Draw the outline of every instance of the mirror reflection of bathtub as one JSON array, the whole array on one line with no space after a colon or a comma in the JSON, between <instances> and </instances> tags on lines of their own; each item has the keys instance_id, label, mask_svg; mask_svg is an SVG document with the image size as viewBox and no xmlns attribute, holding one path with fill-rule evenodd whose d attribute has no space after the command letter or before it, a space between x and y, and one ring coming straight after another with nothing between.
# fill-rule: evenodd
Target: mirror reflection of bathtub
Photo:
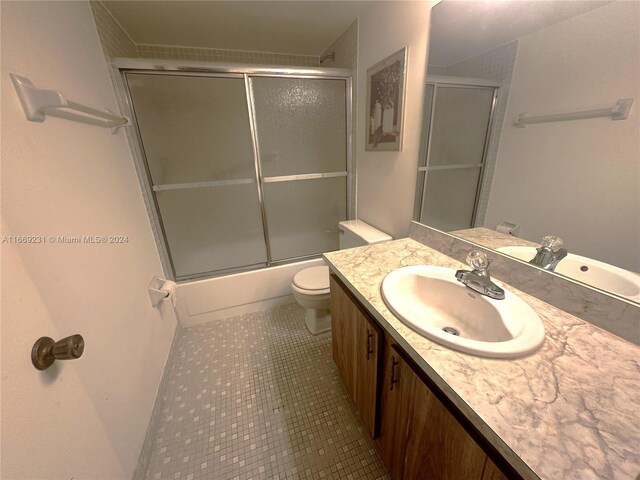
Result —
<instances>
[{"instance_id":1,"label":"mirror reflection of bathtub","mask_svg":"<svg viewBox=\"0 0 640 480\"><path fill-rule=\"evenodd\" d=\"M561 236L570 255L555 272L638 303L640 260L640 116L638 111L640 99L640 31L638 2L506 2L442 2L433 8L422 155L419 161L414 220L493 249L509 245L536 246L546 234ZM523 112L531 116L611 108L622 97L635 100L626 119L618 121L605 117L528 124L521 128L514 124ZM459 87L474 87L473 94L481 97L478 87L487 89L486 99L467 112L472 102L460 100L468 93ZM516 224L517 238L497 234L495 228L504 221ZM576 270L565 270L572 260L582 260ZM459 25L467 19L465 34L460 36ZM523 252L501 252L521 259ZM514 23L513 18L528 20Z\"/></svg>"}]
</instances>

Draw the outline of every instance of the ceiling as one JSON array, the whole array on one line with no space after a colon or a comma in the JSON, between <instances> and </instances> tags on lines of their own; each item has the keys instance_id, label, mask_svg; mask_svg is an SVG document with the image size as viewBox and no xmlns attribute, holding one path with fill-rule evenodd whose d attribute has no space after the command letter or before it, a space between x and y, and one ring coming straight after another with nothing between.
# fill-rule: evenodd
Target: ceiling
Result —
<instances>
[{"instance_id":1,"label":"ceiling","mask_svg":"<svg viewBox=\"0 0 640 480\"><path fill-rule=\"evenodd\" d=\"M170 1L108 1L104 4L137 44L148 44L258 51L307 55L320 55L339 37L360 14L375 2L369 1L211 1L174 0Z\"/></svg>"},{"instance_id":2,"label":"ceiling","mask_svg":"<svg viewBox=\"0 0 640 480\"><path fill-rule=\"evenodd\" d=\"M429 65L447 66L506 43L527 34L602 6L612 2L589 0L486 0L444 0L432 9L429 55Z\"/></svg>"}]
</instances>

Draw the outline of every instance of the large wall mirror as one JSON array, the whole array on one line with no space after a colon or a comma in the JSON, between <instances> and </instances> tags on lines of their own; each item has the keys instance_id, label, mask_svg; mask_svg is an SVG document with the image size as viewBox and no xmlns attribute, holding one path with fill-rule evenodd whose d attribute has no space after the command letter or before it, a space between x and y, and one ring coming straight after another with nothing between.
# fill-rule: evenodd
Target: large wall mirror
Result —
<instances>
[{"instance_id":1,"label":"large wall mirror","mask_svg":"<svg viewBox=\"0 0 640 480\"><path fill-rule=\"evenodd\" d=\"M640 2L616 1L444 1L433 7L425 109L424 152L419 161L414 220L524 260L532 260L543 237L553 235L561 238L568 255L553 267L559 273L640 304L640 181Z\"/></svg>"}]
</instances>

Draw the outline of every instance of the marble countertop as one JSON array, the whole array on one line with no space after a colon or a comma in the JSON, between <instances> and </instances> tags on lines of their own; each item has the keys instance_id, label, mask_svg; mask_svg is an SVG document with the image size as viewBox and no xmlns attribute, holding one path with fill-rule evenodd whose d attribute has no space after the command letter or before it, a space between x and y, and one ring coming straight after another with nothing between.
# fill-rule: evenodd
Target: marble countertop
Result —
<instances>
[{"instance_id":1,"label":"marble countertop","mask_svg":"<svg viewBox=\"0 0 640 480\"><path fill-rule=\"evenodd\" d=\"M540 244L518 237L512 236L482 227L481 227L450 232L450 234L468 241L482 246L486 248L495 249L506 246L532 246L538 248Z\"/></svg>"},{"instance_id":2,"label":"marble countertop","mask_svg":"<svg viewBox=\"0 0 640 480\"><path fill-rule=\"evenodd\" d=\"M537 311L545 324L546 336L543 346L535 353L521 359L503 360L482 358L452 350L423 337L406 326L387 309L380 292L381 283L387 274L402 266L428 264L459 269L465 265L412 239L403 239L386 243L327 253L325 257L333 272L337 274L369 311L478 429L502 454L524 478L556 480L581 479L635 479L640 470L640 348L500 281L495 282L516 293Z\"/></svg>"}]
</instances>

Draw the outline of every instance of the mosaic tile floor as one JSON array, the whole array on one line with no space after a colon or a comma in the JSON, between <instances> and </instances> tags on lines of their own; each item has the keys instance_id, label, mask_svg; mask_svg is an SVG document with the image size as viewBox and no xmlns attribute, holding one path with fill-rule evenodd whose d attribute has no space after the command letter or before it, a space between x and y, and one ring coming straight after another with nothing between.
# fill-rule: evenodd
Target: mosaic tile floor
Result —
<instances>
[{"instance_id":1,"label":"mosaic tile floor","mask_svg":"<svg viewBox=\"0 0 640 480\"><path fill-rule=\"evenodd\" d=\"M304 310L295 303L265 311L183 329L177 345L177 357L171 372L147 474L149 480L164 479L238 479L388 479L380 460L341 383L331 357L331 334L312 337L304 326Z\"/></svg>"}]
</instances>

